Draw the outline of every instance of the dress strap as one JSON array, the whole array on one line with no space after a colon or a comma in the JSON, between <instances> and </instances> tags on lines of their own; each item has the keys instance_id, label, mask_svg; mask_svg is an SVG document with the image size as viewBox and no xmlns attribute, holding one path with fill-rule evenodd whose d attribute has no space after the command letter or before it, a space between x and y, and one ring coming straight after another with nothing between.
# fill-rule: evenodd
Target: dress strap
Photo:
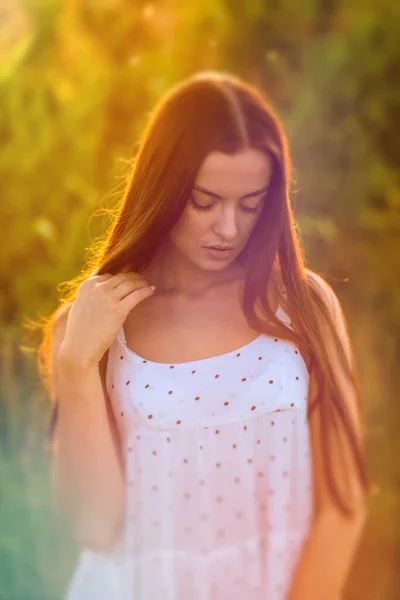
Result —
<instances>
[{"instance_id":1,"label":"dress strap","mask_svg":"<svg viewBox=\"0 0 400 600\"><path fill-rule=\"evenodd\" d=\"M126 339L125 337L124 324L123 324L120 329L117 335L117 339L125 346L127 345Z\"/></svg>"},{"instance_id":2,"label":"dress strap","mask_svg":"<svg viewBox=\"0 0 400 600\"><path fill-rule=\"evenodd\" d=\"M279 304L276 313L276 317L291 328L292 328L291 322L289 317L287 313L284 309L282 305L283 304Z\"/></svg>"}]
</instances>

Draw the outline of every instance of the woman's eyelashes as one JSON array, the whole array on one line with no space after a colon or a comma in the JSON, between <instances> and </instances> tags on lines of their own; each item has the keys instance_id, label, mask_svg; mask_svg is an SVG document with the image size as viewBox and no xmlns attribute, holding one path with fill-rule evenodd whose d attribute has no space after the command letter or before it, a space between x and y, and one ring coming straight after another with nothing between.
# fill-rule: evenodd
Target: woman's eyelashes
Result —
<instances>
[{"instance_id":1,"label":"woman's eyelashes","mask_svg":"<svg viewBox=\"0 0 400 600\"><path fill-rule=\"evenodd\" d=\"M193 198L191 198L191 204L196 211L201 212L206 212L210 211L213 207L214 205L212 204L205 206L200 205L195 202ZM253 208L249 207L241 206L241 210L244 212L249 213L256 214L258 210L258 206Z\"/></svg>"}]
</instances>

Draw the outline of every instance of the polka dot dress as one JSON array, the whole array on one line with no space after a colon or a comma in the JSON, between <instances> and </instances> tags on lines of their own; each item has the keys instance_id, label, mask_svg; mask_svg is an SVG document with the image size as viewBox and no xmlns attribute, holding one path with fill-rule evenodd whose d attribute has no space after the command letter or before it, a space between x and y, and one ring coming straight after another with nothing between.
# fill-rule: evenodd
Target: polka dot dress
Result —
<instances>
[{"instance_id":1,"label":"polka dot dress","mask_svg":"<svg viewBox=\"0 0 400 600\"><path fill-rule=\"evenodd\" d=\"M113 550L102 554L83 548L69 586L67 600L285 600L292 574L310 527L313 512L312 475L307 417L308 371L295 343L261 334L249 343L231 352L195 361L174 364L154 363L128 349L123 327L110 349L106 381L120 433L125 468L128 505L124 532ZM287 314L279 307L276 315L290 325Z\"/></svg>"}]
</instances>

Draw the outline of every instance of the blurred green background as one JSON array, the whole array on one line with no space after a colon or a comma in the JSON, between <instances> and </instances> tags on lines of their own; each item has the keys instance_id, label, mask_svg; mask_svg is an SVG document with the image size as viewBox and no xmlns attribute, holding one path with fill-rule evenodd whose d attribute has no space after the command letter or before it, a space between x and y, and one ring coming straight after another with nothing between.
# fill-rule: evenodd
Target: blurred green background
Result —
<instances>
[{"instance_id":1,"label":"blurred green background","mask_svg":"<svg viewBox=\"0 0 400 600\"><path fill-rule=\"evenodd\" d=\"M23 325L27 318L37 319L54 311L60 296L59 284L77 275L84 265L90 244L103 232L108 212L120 198L123 179L139 144L142 127L158 98L180 79L200 69L226 69L260 86L270 99L287 132L294 168L293 204L310 268L324 275L336 291L347 316L363 392L368 460L373 486L368 519L345 591L344 600L397 600L400 596L400 451L399 432L400 273L400 3L381 0L207 0L142 2L131 0L0 0L0 179L1 201L0 323L1 338L0 433L0 600L61 600L79 550L53 505L45 440L50 408L32 359L23 352L26 334Z\"/></svg>"}]
</instances>

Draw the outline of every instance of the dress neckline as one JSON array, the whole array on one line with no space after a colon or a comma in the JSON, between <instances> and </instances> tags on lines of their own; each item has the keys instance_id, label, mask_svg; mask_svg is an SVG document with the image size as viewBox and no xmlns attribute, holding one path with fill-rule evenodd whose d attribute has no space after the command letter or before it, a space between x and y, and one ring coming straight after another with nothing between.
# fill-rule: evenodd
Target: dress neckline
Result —
<instances>
[{"instance_id":1,"label":"dress neckline","mask_svg":"<svg viewBox=\"0 0 400 600\"><path fill-rule=\"evenodd\" d=\"M116 339L123 347L127 355L146 363L154 365L166 366L170 367L172 365L179 367L181 365L183 366L199 364L203 364L208 361L225 358L239 352L246 350L257 343L262 337L268 337L263 333L259 333L253 340L233 350L228 352L190 361L168 363L164 362L152 361L140 355L128 347L125 336L124 325L122 325ZM281 305L279 304L275 312L275 316L278 316L278 313L283 312Z\"/></svg>"}]
</instances>

